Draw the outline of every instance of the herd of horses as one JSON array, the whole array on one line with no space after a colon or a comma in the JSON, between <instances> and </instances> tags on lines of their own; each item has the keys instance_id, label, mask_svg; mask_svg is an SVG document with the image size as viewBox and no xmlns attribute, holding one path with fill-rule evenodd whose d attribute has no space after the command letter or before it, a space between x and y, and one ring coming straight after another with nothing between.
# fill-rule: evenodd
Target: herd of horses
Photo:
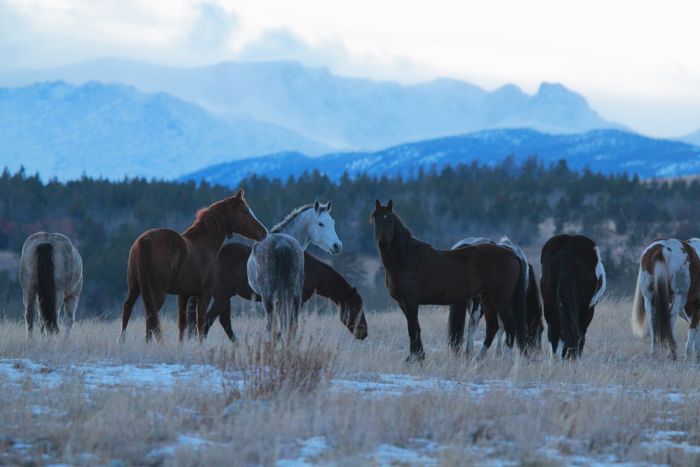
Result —
<instances>
[{"instance_id":1,"label":"herd of horses","mask_svg":"<svg viewBox=\"0 0 700 467\"><path fill-rule=\"evenodd\" d=\"M120 338L123 342L136 299L141 296L146 318L146 340L163 338L158 314L168 294L177 295L179 339L183 340L186 333L204 339L217 318L231 341L237 341L231 325L231 296L263 302L269 339L288 341L295 335L300 308L315 293L336 303L342 322L358 340L369 336L361 295L339 272L305 251L311 243L335 256L343 250L331 215L332 203L313 203L297 208L269 231L254 215L240 189L235 194L197 212L194 223L181 234L169 229L150 229L138 237L130 249L127 271L127 294L123 307ZM606 276L599 249L591 239L581 235L555 235L542 246L540 281L522 248L504 236L499 242L474 236L459 241L449 250L436 249L415 237L394 211L392 200L383 206L378 199L370 218L386 278L387 291L398 304L406 317L410 351L407 361L422 360L425 356L418 317L419 305L449 305L448 344L455 353L461 351L467 326L465 353L471 354L475 331L483 315L487 331L478 357L483 357L497 336L497 353L516 346L526 356L540 348L545 321L552 352L567 360L580 357L594 312L606 289ZM666 239L653 242L642 252L632 314L632 326L638 335L650 334L652 354L666 346L672 359L677 357L673 326L678 316L689 324L686 357L700 356L700 239L685 240ZM23 246L20 267L27 331L31 337L38 304L42 334L58 334L59 314L67 336L73 323L83 281L81 256L68 238L61 234L40 232L30 236ZM252 247L239 243L223 243L235 233L253 240Z\"/></svg>"}]
</instances>

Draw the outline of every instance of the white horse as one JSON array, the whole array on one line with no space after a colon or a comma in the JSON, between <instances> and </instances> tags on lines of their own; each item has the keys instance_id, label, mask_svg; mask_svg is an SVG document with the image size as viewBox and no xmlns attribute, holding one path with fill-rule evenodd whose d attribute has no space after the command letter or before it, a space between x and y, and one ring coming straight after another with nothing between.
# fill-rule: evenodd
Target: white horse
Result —
<instances>
[{"instance_id":1,"label":"white horse","mask_svg":"<svg viewBox=\"0 0 700 467\"><path fill-rule=\"evenodd\" d=\"M525 278L525 290L528 292L531 278L528 258L522 249L508 238L504 236L501 240L497 243L490 239L483 237L468 237L459 241L453 245L451 249L457 249L463 247L484 244L498 245L506 248L513 252L518 258L521 264ZM465 353L470 354L473 348L474 336L483 312L479 298L475 297L466 304L466 311L469 315L469 319L467 327L467 335L465 347ZM462 319L461 312L463 305L450 305L449 331L452 333L459 328L463 328L452 321ZM499 316L498 321L499 327L496 340L497 344L496 350L498 354L503 352L505 341L504 326ZM461 336L451 334L450 338L454 349L456 345L461 345ZM486 349L482 348L480 357L484 356Z\"/></svg>"},{"instance_id":2,"label":"white horse","mask_svg":"<svg viewBox=\"0 0 700 467\"><path fill-rule=\"evenodd\" d=\"M58 334L58 315L60 314L65 327L65 336L69 337L83 283L82 272L82 260L80 254L67 237L59 233L38 232L28 237L23 246L20 262L19 280L22 287L28 337L32 335L37 297L41 318L41 334Z\"/></svg>"},{"instance_id":3,"label":"white horse","mask_svg":"<svg viewBox=\"0 0 700 467\"><path fill-rule=\"evenodd\" d=\"M267 329L273 335L274 320L276 316L279 329L289 334L293 332L298 319L298 313L302 303L301 297L304 280L304 250L312 243L332 254L338 254L342 248L342 244L335 231L335 221L330 215L332 205L331 200L324 205L317 202L299 207L293 211L280 223L271 229L264 240L254 243L247 264L248 281L252 290L261 297L268 319Z\"/></svg>"},{"instance_id":4,"label":"white horse","mask_svg":"<svg viewBox=\"0 0 700 467\"><path fill-rule=\"evenodd\" d=\"M675 239L656 240L647 246L641 256L632 314L632 324L634 332L641 337L645 335L644 322L649 317L648 329L651 339L651 353L654 354L659 343L668 345L672 359L676 357L676 345L673 329L677 316L689 323L688 339L686 345L686 358L690 358L694 349L696 357L700 357L700 337L697 332L700 321L700 260L698 256L700 240L692 239L688 242Z\"/></svg>"}]
</instances>

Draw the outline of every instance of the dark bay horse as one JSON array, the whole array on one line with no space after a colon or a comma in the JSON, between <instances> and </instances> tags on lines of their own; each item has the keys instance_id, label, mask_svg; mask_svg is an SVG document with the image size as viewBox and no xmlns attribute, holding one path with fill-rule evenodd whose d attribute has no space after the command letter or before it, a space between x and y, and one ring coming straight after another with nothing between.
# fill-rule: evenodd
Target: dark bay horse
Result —
<instances>
[{"instance_id":1,"label":"dark bay horse","mask_svg":"<svg viewBox=\"0 0 700 467\"><path fill-rule=\"evenodd\" d=\"M580 356L584 346L586 333L594 314L595 307L601 298L606 288L605 270L596 244L590 238L580 235L558 235L549 239L543 247L541 254L542 275L541 280L541 289L544 307L544 315L548 325L548 337L554 355L561 344L562 350L562 359L567 358L574 359Z\"/></svg>"},{"instance_id":2,"label":"dark bay horse","mask_svg":"<svg viewBox=\"0 0 700 467\"><path fill-rule=\"evenodd\" d=\"M541 336L544 328L542 320L542 303L538 283L535 277L534 270L523 250L508 238L504 237L497 243L487 238L481 237L469 237L458 242L451 248L454 249L472 245L483 244L499 245L512 251L519 258L522 272L525 276L526 300L526 314L525 318L527 333L527 350L535 350L541 348ZM450 312L448 322L448 338L453 351L459 352L463 340L466 316L469 315L465 353L469 354L472 349L475 331L483 314L483 309L479 296L472 298L469 302L450 306ZM497 350L501 354L504 344L504 331L502 323L499 323L497 342Z\"/></svg>"},{"instance_id":3,"label":"dark bay horse","mask_svg":"<svg viewBox=\"0 0 700 467\"><path fill-rule=\"evenodd\" d=\"M158 312L163 305L167 294L178 294L179 333L182 340L185 331L187 298L193 296L198 298L197 316L198 328L202 337L207 308L211 298L215 280L217 254L226 237L236 233L254 239L264 239L268 231L255 217L244 198L243 191L239 189L235 195L215 203L197 213L195 222L182 234L169 229L155 229L145 232L135 241L130 250L127 273L128 293L123 307L121 341L125 336L126 328L136 299L141 294L146 314L146 339L162 338Z\"/></svg>"},{"instance_id":4,"label":"dark bay horse","mask_svg":"<svg viewBox=\"0 0 700 467\"><path fill-rule=\"evenodd\" d=\"M374 225L374 234L386 273L386 283L390 294L398 303L406 317L410 342L409 361L424 358L418 318L418 307L425 304L448 305L464 303L476 296L481 296L487 327L487 338L484 342L485 350L490 346L498 328L498 317L503 322L509 347L515 339L523 352L526 346L525 311L524 278L518 258L511 250L494 245L486 244L466 247L454 250L437 250L428 244L415 238L393 211L393 203L391 199L385 207L377 199L371 219Z\"/></svg>"},{"instance_id":5,"label":"dark bay horse","mask_svg":"<svg viewBox=\"0 0 700 467\"><path fill-rule=\"evenodd\" d=\"M305 251L304 262L304 282L302 292L302 303L308 301L314 293L331 300L338 306L341 321L358 340L366 339L368 332L367 324L363 309L363 301L356 288L352 287L342 275L329 265ZM228 337L235 343L236 338L231 325L231 311L230 298L235 296L260 302L261 298L253 292L248 283L246 263L251 251L249 246L237 243L231 243L223 246L218 256L218 264L217 281L214 289L212 305L207 315L205 330L205 336L217 317ZM188 320L190 330L194 330L194 319L195 301L191 299L188 308Z\"/></svg>"},{"instance_id":6,"label":"dark bay horse","mask_svg":"<svg viewBox=\"0 0 700 467\"><path fill-rule=\"evenodd\" d=\"M688 340L686 346L686 358L690 358L694 349L696 357L700 357L700 337L697 332L700 321L700 261L698 254L700 243L695 239L684 241L674 239L656 240L647 246L641 256L632 314L633 331L640 336L644 336L644 323L648 314L651 339L651 353L655 353L660 345L667 345L672 358L676 359L676 344L673 332L675 321L679 316L689 324Z\"/></svg>"}]
</instances>

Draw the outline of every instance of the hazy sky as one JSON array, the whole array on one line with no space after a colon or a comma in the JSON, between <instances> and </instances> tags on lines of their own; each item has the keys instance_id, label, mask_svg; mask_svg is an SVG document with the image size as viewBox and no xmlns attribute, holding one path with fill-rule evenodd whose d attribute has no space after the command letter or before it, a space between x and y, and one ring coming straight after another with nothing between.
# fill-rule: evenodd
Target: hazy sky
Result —
<instances>
[{"instance_id":1,"label":"hazy sky","mask_svg":"<svg viewBox=\"0 0 700 467\"><path fill-rule=\"evenodd\" d=\"M541 81L559 82L585 95L602 116L650 135L677 136L700 128L700 3L692 1L635 1L619 0L593 1L497 0L493 1L273 0L0 0L0 71L60 65L91 58L117 56L178 65L204 64L223 60L294 59L309 65L326 66L338 74L413 82L444 76L467 80L490 90L510 81L533 93Z\"/></svg>"}]
</instances>

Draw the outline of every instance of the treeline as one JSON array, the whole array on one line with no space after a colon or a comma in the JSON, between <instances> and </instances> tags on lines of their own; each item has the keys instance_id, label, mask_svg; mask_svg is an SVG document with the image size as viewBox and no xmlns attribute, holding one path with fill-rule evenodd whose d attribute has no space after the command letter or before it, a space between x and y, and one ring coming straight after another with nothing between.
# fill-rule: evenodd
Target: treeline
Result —
<instances>
[{"instance_id":1,"label":"treeline","mask_svg":"<svg viewBox=\"0 0 700 467\"><path fill-rule=\"evenodd\" d=\"M394 200L396 210L419 237L445 249L466 235L498 238L504 234L535 251L552 234L571 230L589 235L601 244L612 285L624 292L631 290L636 272L634 263L644 243L658 237L673 236L683 238L700 235L699 181L650 182L626 175L609 176L570 170L564 161L550 167L533 157L519 166L509 159L492 167L475 163L437 171L419 171L414 179L359 177L352 179L344 175L337 184L316 171L288 181L269 180L262 176L249 177L241 184L257 217L270 228L296 206L314 201L332 199L337 231L344 244L344 253L333 260L334 265L362 288L372 289L383 280L383 274L377 274L374 283L367 284L368 258L377 258L369 217L376 198ZM74 240L84 259L85 285L80 308L81 316L117 313L125 292L125 274L128 251L135 238L147 228L166 227L181 231L191 223L197 209L232 193L232 188L199 184L130 179L116 182L86 178L66 183L44 183L36 176L5 171L0 178L0 251L19 252L26 237L37 230L61 231ZM9 317L21 315L21 293L12 265L0 263L0 307ZM382 296L368 289L364 294L373 298Z\"/></svg>"}]
</instances>

